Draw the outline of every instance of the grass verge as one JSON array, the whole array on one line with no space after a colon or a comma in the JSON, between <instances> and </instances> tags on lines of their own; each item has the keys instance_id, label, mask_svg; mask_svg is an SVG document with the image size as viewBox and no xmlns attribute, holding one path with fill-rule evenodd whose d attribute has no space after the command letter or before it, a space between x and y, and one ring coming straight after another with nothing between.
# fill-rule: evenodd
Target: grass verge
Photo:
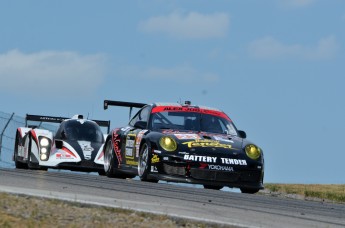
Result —
<instances>
[{"instance_id":1,"label":"grass verge","mask_svg":"<svg viewBox=\"0 0 345 228\"><path fill-rule=\"evenodd\" d=\"M341 203L345 203L345 184L340 185L330 184L325 184L327 185L321 184L284 184L267 183L264 188L273 192L279 192L287 194L294 194L301 195L307 198L318 198L324 200L329 200L333 202Z\"/></svg>"},{"instance_id":2,"label":"grass verge","mask_svg":"<svg viewBox=\"0 0 345 228\"><path fill-rule=\"evenodd\" d=\"M112 227L122 228L141 227L147 228L156 227L160 228L185 227L196 228L211 227L234 227L230 226L210 223L206 223L199 221L175 218L170 216L153 214L123 209L104 207L65 201L28 196L3 193L0 192L0 228L33 228L38 227L43 228L47 227L76 228L81 227L85 228Z\"/></svg>"}]
</instances>

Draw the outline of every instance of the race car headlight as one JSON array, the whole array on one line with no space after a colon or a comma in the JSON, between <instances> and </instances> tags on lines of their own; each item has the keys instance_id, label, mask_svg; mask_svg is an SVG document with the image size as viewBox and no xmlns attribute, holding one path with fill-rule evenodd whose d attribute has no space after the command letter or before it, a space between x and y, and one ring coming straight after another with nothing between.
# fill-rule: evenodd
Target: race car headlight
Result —
<instances>
[{"instance_id":1,"label":"race car headlight","mask_svg":"<svg viewBox=\"0 0 345 228\"><path fill-rule=\"evenodd\" d=\"M159 143L162 148L167 151L175 151L177 148L177 144L175 140L171 137L167 136L162 136L159 142Z\"/></svg>"},{"instance_id":2,"label":"race car headlight","mask_svg":"<svg viewBox=\"0 0 345 228\"><path fill-rule=\"evenodd\" d=\"M45 147L49 145L49 140L48 139L43 137L42 139L41 137L40 144L41 146Z\"/></svg>"},{"instance_id":3,"label":"race car headlight","mask_svg":"<svg viewBox=\"0 0 345 228\"><path fill-rule=\"evenodd\" d=\"M47 158L48 158L46 154L41 154L41 160L47 160Z\"/></svg>"},{"instance_id":4,"label":"race car headlight","mask_svg":"<svg viewBox=\"0 0 345 228\"><path fill-rule=\"evenodd\" d=\"M40 160L44 161L48 160L50 151L51 149L51 140L49 138L42 136L39 137L40 154Z\"/></svg>"},{"instance_id":5,"label":"race car headlight","mask_svg":"<svg viewBox=\"0 0 345 228\"><path fill-rule=\"evenodd\" d=\"M248 157L254 160L257 160L261 155L261 149L258 147L252 144L250 144L245 147L245 151Z\"/></svg>"}]
</instances>

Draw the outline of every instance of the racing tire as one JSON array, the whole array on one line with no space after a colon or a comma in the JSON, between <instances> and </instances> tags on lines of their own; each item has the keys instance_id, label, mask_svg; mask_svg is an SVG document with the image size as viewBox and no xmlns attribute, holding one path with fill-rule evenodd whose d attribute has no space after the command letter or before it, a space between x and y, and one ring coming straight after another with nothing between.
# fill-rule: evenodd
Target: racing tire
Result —
<instances>
[{"instance_id":1,"label":"racing tire","mask_svg":"<svg viewBox=\"0 0 345 228\"><path fill-rule=\"evenodd\" d=\"M150 148L148 144L146 143L144 143L140 151L138 163L138 175L141 181L152 182L156 183L159 181L154 179L149 179L148 176L150 172L151 166L151 157Z\"/></svg>"},{"instance_id":2,"label":"racing tire","mask_svg":"<svg viewBox=\"0 0 345 228\"><path fill-rule=\"evenodd\" d=\"M39 165L32 162L31 159L32 154L30 148L28 154L28 159L27 163L28 169L39 170L43 170L47 171L47 168L43 168L39 166Z\"/></svg>"},{"instance_id":3,"label":"racing tire","mask_svg":"<svg viewBox=\"0 0 345 228\"><path fill-rule=\"evenodd\" d=\"M29 143L28 156L27 165L29 169L38 170L46 171L49 169L46 167L39 166L39 164L36 164L31 161L31 157L32 155L31 151L32 141L30 136L29 141L30 139Z\"/></svg>"},{"instance_id":4,"label":"racing tire","mask_svg":"<svg viewBox=\"0 0 345 228\"><path fill-rule=\"evenodd\" d=\"M115 166L117 163L115 164L114 150L113 149L111 141L108 141L105 147L104 158L104 172L106 176L112 178L112 177L116 177Z\"/></svg>"},{"instance_id":5,"label":"racing tire","mask_svg":"<svg viewBox=\"0 0 345 228\"><path fill-rule=\"evenodd\" d=\"M136 177L133 175L128 175L121 173L120 172L116 167L118 164L117 158L116 160L115 158L115 154L111 141L108 141L105 148L104 161L104 175L111 178L119 178L123 179ZM98 171L99 175L102 175L102 171Z\"/></svg>"},{"instance_id":6,"label":"racing tire","mask_svg":"<svg viewBox=\"0 0 345 228\"><path fill-rule=\"evenodd\" d=\"M98 174L101 176L105 176L106 174L104 170L100 171L98 171Z\"/></svg>"},{"instance_id":7,"label":"racing tire","mask_svg":"<svg viewBox=\"0 0 345 228\"><path fill-rule=\"evenodd\" d=\"M13 159L14 157L15 168L20 169L28 169L28 168L27 164L26 164L22 162L18 161L18 147L19 141L18 136L17 134L15 145Z\"/></svg>"},{"instance_id":8,"label":"racing tire","mask_svg":"<svg viewBox=\"0 0 345 228\"><path fill-rule=\"evenodd\" d=\"M240 187L241 193L250 194L254 194L260 191L258 190L260 189L251 189L245 188L241 188Z\"/></svg>"},{"instance_id":9,"label":"racing tire","mask_svg":"<svg viewBox=\"0 0 345 228\"><path fill-rule=\"evenodd\" d=\"M16 153L14 156L15 168L20 169L28 169L28 168L27 164L23 163L18 161Z\"/></svg>"},{"instance_id":10,"label":"racing tire","mask_svg":"<svg viewBox=\"0 0 345 228\"><path fill-rule=\"evenodd\" d=\"M205 189L208 189L219 190L223 188L223 186L219 186L209 185L203 185Z\"/></svg>"},{"instance_id":11,"label":"racing tire","mask_svg":"<svg viewBox=\"0 0 345 228\"><path fill-rule=\"evenodd\" d=\"M32 144L31 137L29 137L29 141L28 154L27 163L28 169L33 169L37 168L31 161L31 148Z\"/></svg>"}]
</instances>

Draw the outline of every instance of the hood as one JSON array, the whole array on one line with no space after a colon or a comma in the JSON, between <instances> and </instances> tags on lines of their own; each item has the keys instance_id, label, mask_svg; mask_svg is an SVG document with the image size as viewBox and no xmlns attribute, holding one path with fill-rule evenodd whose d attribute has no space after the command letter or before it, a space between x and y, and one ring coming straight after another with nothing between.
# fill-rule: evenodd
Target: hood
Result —
<instances>
[{"instance_id":1,"label":"hood","mask_svg":"<svg viewBox=\"0 0 345 228\"><path fill-rule=\"evenodd\" d=\"M171 132L163 131L162 133L166 135L172 136L176 141L178 145L179 152L197 152L201 153L204 151L209 153L211 149L215 153L229 153L229 151L236 152L242 151L243 140L242 138L235 136L228 135L224 134L212 134L204 132L185 132L179 131Z\"/></svg>"}]
</instances>

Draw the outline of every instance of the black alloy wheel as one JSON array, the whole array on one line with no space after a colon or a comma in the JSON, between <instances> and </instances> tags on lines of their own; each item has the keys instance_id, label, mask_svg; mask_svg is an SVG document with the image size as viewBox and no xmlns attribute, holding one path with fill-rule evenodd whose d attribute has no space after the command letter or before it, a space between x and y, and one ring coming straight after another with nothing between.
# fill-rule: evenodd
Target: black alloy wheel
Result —
<instances>
[{"instance_id":1,"label":"black alloy wheel","mask_svg":"<svg viewBox=\"0 0 345 228\"><path fill-rule=\"evenodd\" d=\"M153 182L157 183L159 181L154 179L149 179L148 176L150 172L151 166L151 157L150 148L148 144L146 143L144 143L140 151L139 159L138 164L138 174L141 181Z\"/></svg>"}]
</instances>

